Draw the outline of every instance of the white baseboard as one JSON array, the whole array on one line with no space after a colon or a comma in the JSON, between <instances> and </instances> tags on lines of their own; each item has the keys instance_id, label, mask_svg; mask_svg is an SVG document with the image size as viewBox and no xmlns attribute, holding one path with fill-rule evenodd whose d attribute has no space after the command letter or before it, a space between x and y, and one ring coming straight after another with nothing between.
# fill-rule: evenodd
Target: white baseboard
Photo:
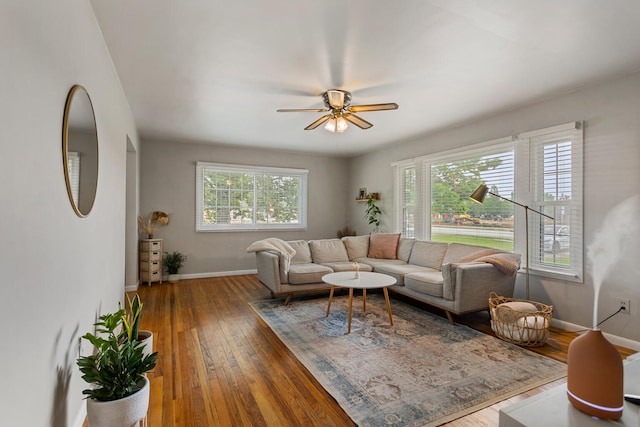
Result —
<instances>
[{"instance_id":1,"label":"white baseboard","mask_svg":"<svg viewBox=\"0 0 640 427\"><path fill-rule=\"evenodd\" d=\"M82 402L81 406L77 415L72 425L70 426L74 427L82 427L84 423L87 414L86 409L86 400L83 399Z\"/></svg>"},{"instance_id":2,"label":"white baseboard","mask_svg":"<svg viewBox=\"0 0 640 427\"><path fill-rule=\"evenodd\" d=\"M640 342L621 337L611 334L603 332L603 334L607 339L607 340L613 344L634 350L640 351ZM556 327L566 330L579 332L579 331L587 331L591 327L587 327L560 320L553 318L551 324Z\"/></svg>"},{"instance_id":3,"label":"white baseboard","mask_svg":"<svg viewBox=\"0 0 640 427\"><path fill-rule=\"evenodd\" d=\"M257 274L257 269L252 269L250 270L238 270L232 271L212 272L202 273L182 274L180 275L181 279L189 279L208 278L212 277L233 276L240 275ZM166 277L163 277L163 280L166 280Z\"/></svg>"}]
</instances>

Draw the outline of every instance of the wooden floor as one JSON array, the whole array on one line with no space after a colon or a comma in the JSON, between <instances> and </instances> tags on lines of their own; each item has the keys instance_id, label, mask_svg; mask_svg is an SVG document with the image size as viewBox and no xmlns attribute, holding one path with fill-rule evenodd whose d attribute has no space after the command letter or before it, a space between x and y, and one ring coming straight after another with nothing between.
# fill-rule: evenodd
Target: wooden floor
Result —
<instances>
[{"instance_id":1,"label":"wooden floor","mask_svg":"<svg viewBox=\"0 0 640 427\"><path fill-rule=\"evenodd\" d=\"M150 376L151 392L148 422L151 427L228 426L349 426L355 425L334 400L249 306L247 302L270 298L270 292L259 283L255 275L185 280L175 284L155 284L151 287L141 286L138 292L144 304L141 328L154 331L154 349L159 352L158 364ZM498 409L565 381L564 379L513 398L449 423L445 426L498 426ZM537 351L566 362L566 349L574 335L554 330L547 345ZM466 323L475 328L490 333L488 315L480 314L457 319L462 323ZM625 356L634 352L624 351Z\"/></svg>"}]
</instances>

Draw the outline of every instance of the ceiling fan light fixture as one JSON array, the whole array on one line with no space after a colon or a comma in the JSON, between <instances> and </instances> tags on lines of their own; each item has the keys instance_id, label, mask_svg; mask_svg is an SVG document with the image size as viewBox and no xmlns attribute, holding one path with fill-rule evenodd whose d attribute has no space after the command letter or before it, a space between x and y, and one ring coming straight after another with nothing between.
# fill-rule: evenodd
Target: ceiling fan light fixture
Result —
<instances>
[{"instance_id":1,"label":"ceiling fan light fixture","mask_svg":"<svg viewBox=\"0 0 640 427\"><path fill-rule=\"evenodd\" d=\"M344 132L347 129L348 125L347 121L341 116L339 116L336 120L336 131L342 133L340 132Z\"/></svg>"},{"instance_id":2,"label":"ceiling fan light fixture","mask_svg":"<svg viewBox=\"0 0 640 427\"><path fill-rule=\"evenodd\" d=\"M330 132L336 132L337 130L337 121L335 118L331 118L331 119L327 121L326 126L325 124L324 129Z\"/></svg>"}]
</instances>

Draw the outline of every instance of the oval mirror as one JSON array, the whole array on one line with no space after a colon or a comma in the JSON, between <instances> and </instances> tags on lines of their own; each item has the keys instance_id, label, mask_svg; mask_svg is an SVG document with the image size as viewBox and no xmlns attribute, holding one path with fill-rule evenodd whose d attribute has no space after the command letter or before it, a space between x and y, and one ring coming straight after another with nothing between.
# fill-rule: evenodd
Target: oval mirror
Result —
<instances>
[{"instance_id":1,"label":"oval mirror","mask_svg":"<svg viewBox=\"0 0 640 427\"><path fill-rule=\"evenodd\" d=\"M95 118L91 100L85 88L79 85L75 85L71 88L66 101L63 122L63 163L67 192L72 206L77 215L81 217L87 216L93 207L96 193L98 176L98 142Z\"/></svg>"}]
</instances>

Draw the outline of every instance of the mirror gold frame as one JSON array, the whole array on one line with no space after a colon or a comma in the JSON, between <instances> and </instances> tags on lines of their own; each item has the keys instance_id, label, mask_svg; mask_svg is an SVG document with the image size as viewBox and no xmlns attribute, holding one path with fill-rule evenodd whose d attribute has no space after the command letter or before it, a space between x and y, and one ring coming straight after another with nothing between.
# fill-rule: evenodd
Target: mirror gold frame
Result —
<instances>
[{"instance_id":1,"label":"mirror gold frame","mask_svg":"<svg viewBox=\"0 0 640 427\"><path fill-rule=\"evenodd\" d=\"M80 217L85 217L90 213L94 203L97 189L98 173L98 142L96 122L92 102L86 89L80 85L74 85L70 90L66 100L63 120L62 143L63 166L67 191L74 212Z\"/></svg>"}]
</instances>

